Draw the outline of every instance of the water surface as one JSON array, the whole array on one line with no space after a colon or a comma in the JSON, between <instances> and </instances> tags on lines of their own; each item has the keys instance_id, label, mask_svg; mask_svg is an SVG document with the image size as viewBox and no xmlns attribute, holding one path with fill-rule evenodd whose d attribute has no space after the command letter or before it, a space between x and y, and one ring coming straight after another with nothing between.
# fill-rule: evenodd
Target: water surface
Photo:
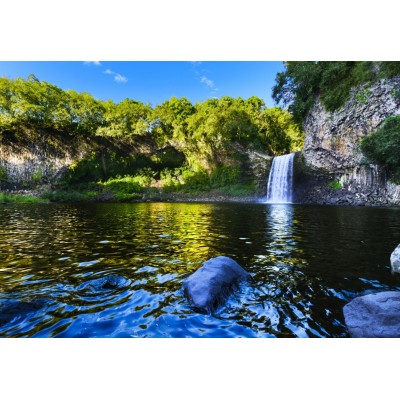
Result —
<instances>
[{"instance_id":1,"label":"water surface","mask_svg":"<svg viewBox=\"0 0 400 400\"><path fill-rule=\"evenodd\" d=\"M400 290L400 279L390 273L390 254L400 241L400 209L258 204L204 204L138 203L134 204L100 204L80 205L36 204L0 205L0 337L303 337L348 337L341 308L354 297L384 290ZM181 288L182 281L208 259L220 255L231 256L252 275L252 282L241 286L214 315L198 314L190 308Z\"/></svg>"}]
</instances>

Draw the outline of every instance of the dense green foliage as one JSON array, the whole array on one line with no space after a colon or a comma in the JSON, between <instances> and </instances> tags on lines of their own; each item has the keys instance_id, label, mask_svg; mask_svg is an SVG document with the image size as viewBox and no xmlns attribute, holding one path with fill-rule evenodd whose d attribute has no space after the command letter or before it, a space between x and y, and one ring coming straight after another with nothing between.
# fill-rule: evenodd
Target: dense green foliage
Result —
<instances>
[{"instance_id":1,"label":"dense green foliage","mask_svg":"<svg viewBox=\"0 0 400 400\"><path fill-rule=\"evenodd\" d=\"M277 104L281 103L288 108L297 122L302 122L313 105L318 95L328 111L336 110L348 99L351 88L361 84L371 83L382 78L389 78L400 74L400 62L369 62L365 61L309 62L299 62L287 62L285 65L285 71L277 74L276 80L276 84L273 89L273 97Z\"/></svg>"},{"instance_id":2,"label":"dense green foliage","mask_svg":"<svg viewBox=\"0 0 400 400\"><path fill-rule=\"evenodd\" d=\"M29 127L38 130L50 130L54 132L100 137L115 140L131 141L138 137L144 137L155 142L159 147L172 146L183 152L190 163L203 162L216 163L228 153L233 142L255 148L266 148L273 154L300 148L302 143L302 134L300 129L292 120L290 114L279 108L267 109L261 99L254 97L244 100L240 98L223 97L219 99L211 99L193 105L185 98L174 97L155 107L130 99L126 99L117 104L110 100L106 102L94 99L89 93L78 93L72 90L64 91L56 86L39 80L31 74L27 80L19 78L15 80L0 77L0 132L17 132L22 128Z\"/></svg>"},{"instance_id":3,"label":"dense green foliage","mask_svg":"<svg viewBox=\"0 0 400 400\"><path fill-rule=\"evenodd\" d=\"M26 81L22 79L10 80L6 78L0 78L0 131L15 130L22 127L32 127L38 129L48 129L59 131L88 134L94 133L96 129L104 123L103 115L105 111L103 103L96 100L90 95L84 92L79 94L74 91L64 91L56 86L45 82L41 82L31 74Z\"/></svg>"},{"instance_id":4,"label":"dense green foliage","mask_svg":"<svg viewBox=\"0 0 400 400\"><path fill-rule=\"evenodd\" d=\"M46 201L45 199L41 199L37 197L25 195L10 194L6 193L0 192L0 203L36 203Z\"/></svg>"},{"instance_id":5,"label":"dense green foliage","mask_svg":"<svg viewBox=\"0 0 400 400\"><path fill-rule=\"evenodd\" d=\"M381 128L378 129L374 132L366 136L361 142L361 148L365 155L373 161L386 167L388 171L393 177L393 178L398 180L400 177L400 116L398 115L387 118Z\"/></svg>"},{"instance_id":6,"label":"dense green foliage","mask_svg":"<svg viewBox=\"0 0 400 400\"><path fill-rule=\"evenodd\" d=\"M47 198L54 201L77 201L88 200L111 193L120 200L139 198L154 190L188 192L200 192L218 190L222 193L236 193L247 194L255 190L254 185L243 171L247 151L256 150L278 155L301 149L304 141L303 132L287 111L278 107L266 108L262 99L253 96L248 99L225 97L206 100L192 105L188 99L174 97L154 107L131 99L126 99L117 104L110 100L104 101L94 99L90 94L63 90L54 85L40 81L31 74L27 80L0 78L0 138L24 141L28 144L34 142L57 150L60 143L86 143L86 156L70 166L58 184L58 192L46 193ZM31 179L33 186L45 183L40 170ZM0 182L7 183L7 173L0 168Z\"/></svg>"}]
</instances>

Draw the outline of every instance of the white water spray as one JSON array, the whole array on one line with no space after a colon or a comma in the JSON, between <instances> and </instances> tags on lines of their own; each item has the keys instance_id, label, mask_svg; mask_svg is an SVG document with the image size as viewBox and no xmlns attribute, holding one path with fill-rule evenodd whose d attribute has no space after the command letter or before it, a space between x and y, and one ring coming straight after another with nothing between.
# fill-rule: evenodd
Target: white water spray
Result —
<instances>
[{"instance_id":1,"label":"white water spray","mask_svg":"<svg viewBox=\"0 0 400 400\"><path fill-rule=\"evenodd\" d=\"M272 165L269 176L266 203L292 203L293 175L293 162L295 153L291 153L286 155L275 157L273 159Z\"/></svg>"}]
</instances>

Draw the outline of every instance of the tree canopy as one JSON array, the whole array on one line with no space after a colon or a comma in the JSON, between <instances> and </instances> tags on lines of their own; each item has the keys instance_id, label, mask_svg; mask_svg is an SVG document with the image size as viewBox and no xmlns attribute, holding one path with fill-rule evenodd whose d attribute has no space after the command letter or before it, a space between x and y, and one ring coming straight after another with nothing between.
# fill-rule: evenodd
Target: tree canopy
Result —
<instances>
[{"instance_id":1,"label":"tree canopy","mask_svg":"<svg viewBox=\"0 0 400 400\"><path fill-rule=\"evenodd\" d=\"M273 155L298 150L302 147L303 139L302 131L288 112L278 107L267 109L263 100L254 96L248 99L225 97L209 99L194 105L185 97L179 98L174 97L154 107L132 99L127 98L119 103L98 100L88 93L78 93L72 90L65 91L52 84L39 80L31 74L26 80L20 78L13 80L0 77L0 133L18 131L28 128L36 131L47 130L57 134L81 135L89 137L105 137L112 141L131 140L142 136L152 140L160 147L171 146L184 153L188 160L217 164L236 152L236 144L252 149L258 149L266 151Z\"/></svg>"}]
</instances>

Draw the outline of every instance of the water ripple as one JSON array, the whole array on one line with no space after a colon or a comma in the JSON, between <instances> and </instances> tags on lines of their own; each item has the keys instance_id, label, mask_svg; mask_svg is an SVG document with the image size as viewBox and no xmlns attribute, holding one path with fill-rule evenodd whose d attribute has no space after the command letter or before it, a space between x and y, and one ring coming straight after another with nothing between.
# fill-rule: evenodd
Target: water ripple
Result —
<instances>
[{"instance_id":1,"label":"water ripple","mask_svg":"<svg viewBox=\"0 0 400 400\"><path fill-rule=\"evenodd\" d=\"M328 337L348 337L341 310L345 303L357 296L384 290L400 290L399 278L391 275L388 257L400 240L400 210L386 209L248 204L183 204L144 203L138 204L58 205L0 205L0 337ZM251 273L251 282L244 284L212 315L197 314L191 309L182 292L182 281L208 259L220 255L231 256Z\"/></svg>"}]
</instances>

